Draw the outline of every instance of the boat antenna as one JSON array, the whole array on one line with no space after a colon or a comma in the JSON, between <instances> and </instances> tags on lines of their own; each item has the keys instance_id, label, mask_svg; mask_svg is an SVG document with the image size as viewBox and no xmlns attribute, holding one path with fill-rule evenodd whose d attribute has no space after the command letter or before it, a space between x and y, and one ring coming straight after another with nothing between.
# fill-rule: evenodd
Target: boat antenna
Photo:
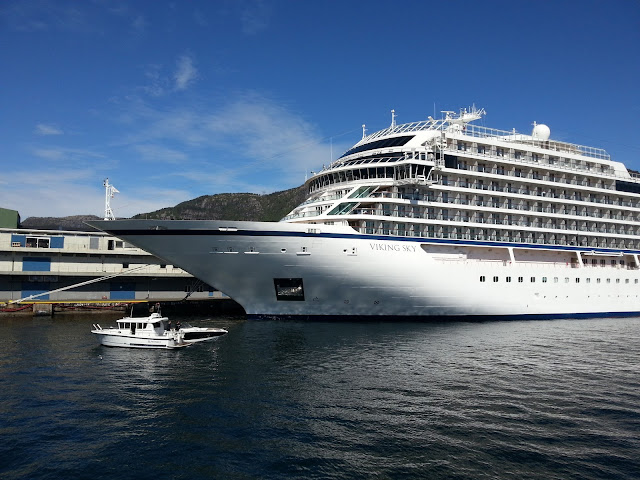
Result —
<instances>
[{"instance_id":1,"label":"boat antenna","mask_svg":"<svg viewBox=\"0 0 640 480\"><path fill-rule=\"evenodd\" d=\"M115 216L112 209L110 204L110 200L114 197L115 193L120 193L113 185L109 184L109 180L108 178L103 181L103 185L105 188L105 207L104 220L115 220Z\"/></svg>"},{"instance_id":2,"label":"boat antenna","mask_svg":"<svg viewBox=\"0 0 640 480\"><path fill-rule=\"evenodd\" d=\"M396 126L396 119L395 110L393 109L392 108L391 113L392 117L391 128L395 128Z\"/></svg>"},{"instance_id":3,"label":"boat antenna","mask_svg":"<svg viewBox=\"0 0 640 480\"><path fill-rule=\"evenodd\" d=\"M366 126L364 123L362 126L362 139L364 140L366 137Z\"/></svg>"}]
</instances>

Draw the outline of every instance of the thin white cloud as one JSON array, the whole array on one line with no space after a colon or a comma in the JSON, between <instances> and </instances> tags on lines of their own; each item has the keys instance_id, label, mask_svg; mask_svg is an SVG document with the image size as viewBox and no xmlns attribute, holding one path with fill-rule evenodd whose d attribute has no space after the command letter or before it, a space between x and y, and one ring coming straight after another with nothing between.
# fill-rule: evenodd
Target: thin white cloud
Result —
<instances>
[{"instance_id":1,"label":"thin white cloud","mask_svg":"<svg viewBox=\"0 0 640 480\"><path fill-rule=\"evenodd\" d=\"M149 144L143 144L141 145L136 145L135 150L140 156L142 160L157 163L181 163L187 160L187 156L184 152L166 147L161 145Z\"/></svg>"},{"instance_id":2,"label":"thin white cloud","mask_svg":"<svg viewBox=\"0 0 640 480\"><path fill-rule=\"evenodd\" d=\"M137 32L142 33L147 29L148 23L146 19L143 15L137 15L135 19L133 20L132 25L133 29Z\"/></svg>"},{"instance_id":3,"label":"thin white cloud","mask_svg":"<svg viewBox=\"0 0 640 480\"><path fill-rule=\"evenodd\" d=\"M221 106L204 106L199 104L190 108L183 107L171 110L158 110L143 102L129 103L129 110L121 118L125 119L129 128L127 136L119 142L119 146L132 149L141 160L153 160L153 156L167 163L188 163L188 168L202 171L214 169L219 179L221 170L225 171L226 191L236 191L237 185L268 184L271 178L273 182L273 191L298 185L304 181L305 172L317 169L331 161L331 147L328 139L323 139L317 131L316 127L297 114L269 99L250 91ZM334 155L341 153L348 146L333 142ZM224 184L216 180L216 185L224 189ZM206 180L200 174L200 181L203 185ZM198 183L198 175L194 175L193 181ZM135 125L144 125L136 130ZM184 169L177 174L185 174Z\"/></svg>"},{"instance_id":4,"label":"thin white cloud","mask_svg":"<svg viewBox=\"0 0 640 480\"><path fill-rule=\"evenodd\" d=\"M36 127L36 133L40 135L62 135L64 132L59 128L53 125L47 124L37 124Z\"/></svg>"},{"instance_id":5,"label":"thin white cloud","mask_svg":"<svg viewBox=\"0 0 640 480\"><path fill-rule=\"evenodd\" d=\"M251 0L242 4L241 18L242 32L248 35L255 35L267 29L270 21L271 13L271 8L264 0Z\"/></svg>"},{"instance_id":6,"label":"thin white cloud","mask_svg":"<svg viewBox=\"0 0 640 480\"><path fill-rule=\"evenodd\" d=\"M175 85L175 90L184 90L192 84L196 79L198 75L198 72L194 65L193 59L188 55L182 55L178 60L177 65L177 69L174 75Z\"/></svg>"},{"instance_id":7,"label":"thin white cloud","mask_svg":"<svg viewBox=\"0 0 640 480\"><path fill-rule=\"evenodd\" d=\"M104 212L104 189L101 183L105 177L95 170L89 168L76 170L41 170L35 174L31 169L12 173L11 183L0 180L0 204L5 208L17 210L23 220L29 217L59 217L75 215L91 215L102 216ZM128 184L125 177L114 176L109 179L121 191L112 200L111 205L117 217L129 217L142 212L149 212L172 206L194 197L188 191L164 186L160 196L156 185L145 185L135 182L135 188ZM25 191L38 192L37 195L26 195Z\"/></svg>"},{"instance_id":8,"label":"thin white cloud","mask_svg":"<svg viewBox=\"0 0 640 480\"><path fill-rule=\"evenodd\" d=\"M34 156L48 160L63 161L63 160L75 162L80 161L84 161L100 159L106 158L103 154L84 149L63 147L32 147L31 152Z\"/></svg>"}]
</instances>

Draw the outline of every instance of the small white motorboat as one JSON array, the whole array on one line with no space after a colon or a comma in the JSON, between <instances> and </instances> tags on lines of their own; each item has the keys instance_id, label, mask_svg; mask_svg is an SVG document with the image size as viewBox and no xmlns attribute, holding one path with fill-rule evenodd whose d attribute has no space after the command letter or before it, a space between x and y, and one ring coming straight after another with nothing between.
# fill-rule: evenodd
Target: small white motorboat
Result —
<instances>
[{"instance_id":1,"label":"small white motorboat","mask_svg":"<svg viewBox=\"0 0 640 480\"><path fill-rule=\"evenodd\" d=\"M213 327L199 327L193 326L185 322L175 326L180 329L178 331L184 334L183 341L186 343L193 343L212 340L229 332L226 329Z\"/></svg>"},{"instance_id":2,"label":"small white motorboat","mask_svg":"<svg viewBox=\"0 0 640 480\"><path fill-rule=\"evenodd\" d=\"M103 328L98 324L94 324L91 333L97 335L100 344L107 346L137 348L149 348L172 349L181 348L191 344L184 341L185 334L179 329L171 329L171 323L167 317L163 317L160 313L155 312L146 317L136 317L130 316L117 320L117 327Z\"/></svg>"}]
</instances>

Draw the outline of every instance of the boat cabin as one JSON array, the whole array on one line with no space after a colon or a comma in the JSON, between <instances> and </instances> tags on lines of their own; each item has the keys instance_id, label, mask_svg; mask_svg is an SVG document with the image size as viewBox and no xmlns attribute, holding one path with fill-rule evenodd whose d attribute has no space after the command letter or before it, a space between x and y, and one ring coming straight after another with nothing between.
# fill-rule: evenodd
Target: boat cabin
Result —
<instances>
[{"instance_id":1,"label":"boat cabin","mask_svg":"<svg viewBox=\"0 0 640 480\"><path fill-rule=\"evenodd\" d=\"M142 334L147 333L151 336L163 335L165 330L169 330L168 319L167 317L163 317L157 313L153 313L147 318L135 318L127 317L117 320L118 329L123 330L129 330L133 334Z\"/></svg>"}]
</instances>

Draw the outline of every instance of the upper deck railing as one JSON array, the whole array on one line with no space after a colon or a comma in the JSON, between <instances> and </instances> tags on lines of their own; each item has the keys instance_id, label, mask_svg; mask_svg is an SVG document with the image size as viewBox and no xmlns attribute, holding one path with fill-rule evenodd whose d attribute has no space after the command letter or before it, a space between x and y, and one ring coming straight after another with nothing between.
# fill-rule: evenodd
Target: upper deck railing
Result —
<instances>
[{"instance_id":1,"label":"upper deck railing","mask_svg":"<svg viewBox=\"0 0 640 480\"><path fill-rule=\"evenodd\" d=\"M494 139L504 142L522 145L532 148L539 148L566 154L574 154L602 160L610 160L610 155L603 149L553 140L543 140L524 134L518 133L515 129L508 131L474 125L469 123L463 125L450 123L447 119L429 120L397 125L372 133L361 140L356 145L367 143L379 138L394 135L425 131L440 131L453 135L458 134L471 137L487 139Z\"/></svg>"}]
</instances>

